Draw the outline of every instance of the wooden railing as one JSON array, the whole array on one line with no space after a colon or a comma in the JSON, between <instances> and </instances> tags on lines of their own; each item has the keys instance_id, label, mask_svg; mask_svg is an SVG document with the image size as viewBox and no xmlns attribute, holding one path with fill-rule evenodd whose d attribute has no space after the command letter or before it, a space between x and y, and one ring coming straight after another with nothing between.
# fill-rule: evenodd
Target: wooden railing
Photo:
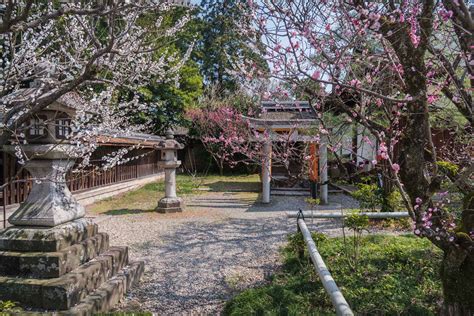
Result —
<instances>
[{"instance_id":1,"label":"wooden railing","mask_svg":"<svg viewBox=\"0 0 474 316\"><path fill-rule=\"evenodd\" d=\"M67 177L68 186L71 192L80 192L89 190L95 188L102 187L118 183L132 180L160 173L164 170L161 161L157 161L152 163L143 163L120 165L114 167L107 170L103 170L94 166L68 173ZM0 205L5 206L23 202L27 197L31 189L33 180L29 179L11 181L0 192Z\"/></svg>"},{"instance_id":2,"label":"wooden railing","mask_svg":"<svg viewBox=\"0 0 474 316\"><path fill-rule=\"evenodd\" d=\"M10 181L3 189L1 193L0 200L1 198L2 205L7 205L20 203L24 201L28 195L31 189L32 181L28 179L23 180L18 180Z\"/></svg>"}]
</instances>

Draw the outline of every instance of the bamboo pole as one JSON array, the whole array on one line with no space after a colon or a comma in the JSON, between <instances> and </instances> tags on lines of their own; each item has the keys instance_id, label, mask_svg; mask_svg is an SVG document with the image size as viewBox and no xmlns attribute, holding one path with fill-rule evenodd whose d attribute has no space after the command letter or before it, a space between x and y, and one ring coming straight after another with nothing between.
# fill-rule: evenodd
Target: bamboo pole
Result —
<instances>
[{"instance_id":1,"label":"bamboo pole","mask_svg":"<svg viewBox=\"0 0 474 316\"><path fill-rule=\"evenodd\" d=\"M345 299L331 275L322 258L318 251L309 231L303 219L299 218L298 221L298 227L302 234L312 261L314 265L316 271L319 277L335 308L337 315L342 316L347 316L354 315L349 305Z\"/></svg>"},{"instance_id":2,"label":"bamboo pole","mask_svg":"<svg viewBox=\"0 0 474 316\"><path fill-rule=\"evenodd\" d=\"M356 213L357 215L366 216L369 218L373 219L396 218L409 218L409 212L359 212L361 213ZM320 213L319 212L313 213L309 211L304 211L303 214L305 218L322 218L320 219L328 218L332 218L334 219L339 218L343 218L347 217L351 215L351 213ZM287 218L298 218L298 212L287 212Z\"/></svg>"}]
</instances>

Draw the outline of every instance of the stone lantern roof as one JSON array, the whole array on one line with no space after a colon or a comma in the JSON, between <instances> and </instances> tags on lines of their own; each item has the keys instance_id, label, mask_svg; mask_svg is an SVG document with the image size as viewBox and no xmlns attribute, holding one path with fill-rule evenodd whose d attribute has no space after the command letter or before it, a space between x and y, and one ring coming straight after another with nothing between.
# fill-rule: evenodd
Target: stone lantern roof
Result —
<instances>
[{"instance_id":1,"label":"stone lantern roof","mask_svg":"<svg viewBox=\"0 0 474 316\"><path fill-rule=\"evenodd\" d=\"M47 129L42 137L37 137L31 141L32 144L41 144L68 143L67 139L57 139L57 126L65 123L65 120L73 118L78 110L86 110L87 114L94 115L93 111L87 110L86 101L77 92L68 92L49 105L37 114L40 119L49 122L41 124L43 128ZM164 137L150 134L134 132L126 132L115 130L111 130L103 132L97 137L97 141L103 146L129 146L138 145L144 148L167 149L181 149L185 147L173 139L168 139ZM36 88L26 88L18 91L13 94L9 95L9 104L13 105L19 105L28 102L32 95L36 90ZM0 113L0 122L4 116ZM64 121L57 121L58 118ZM68 128L67 125L62 127Z\"/></svg>"},{"instance_id":2,"label":"stone lantern roof","mask_svg":"<svg viewBox=\"0 0 474 316\"><path fill-rule=\"evenodd\" d=\"M183 149L184 147L184 145L178 142L174 139L174 132L171 130L167 130L166 133L165 139L159 143L158 148L161 149L175 149L173 150Z\"/></svg>"},{"instance_id":3,"label":"stone lantern roof","mask_svg":"<svg viewBox=\"0 0 474 316\"><path fill-rule=\"evenodd\" d=\"M72 110L76 110L80 108L86 101L76 92L71 91L64 94L49 106L46 109L50 109L55 106L60 105L64 107ZM30 101L33 96L38 89L36 88L24 88L17 91L8 95L8 103L14 106L22 104Z\"/></svg>"}]
</instances>

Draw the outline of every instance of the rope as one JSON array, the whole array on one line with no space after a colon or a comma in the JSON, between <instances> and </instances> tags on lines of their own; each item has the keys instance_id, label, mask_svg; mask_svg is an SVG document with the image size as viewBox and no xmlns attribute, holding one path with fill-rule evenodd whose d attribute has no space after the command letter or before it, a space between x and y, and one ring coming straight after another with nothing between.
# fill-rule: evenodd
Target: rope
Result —
<instances>
[{"instance_id":1,"label":"rope","mask_svg":"<svg viewBox=\"0 0 474 316\"><path fill-rule=\"evenodd\" d=\"M297 214L297 223L300 218L304 221L305 219L304 214L302 209L299 209L298 213Z\"/></svg>"}]
</instances>

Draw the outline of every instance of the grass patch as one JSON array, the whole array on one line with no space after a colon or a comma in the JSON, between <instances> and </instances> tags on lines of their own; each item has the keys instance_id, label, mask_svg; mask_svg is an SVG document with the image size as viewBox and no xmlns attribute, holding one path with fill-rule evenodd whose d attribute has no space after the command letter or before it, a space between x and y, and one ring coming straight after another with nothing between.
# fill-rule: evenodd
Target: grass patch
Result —
<instances>
[{"instance_id":1,"label":"grass patch","mask_svg":"<svg viewBox=\"0 0 474 316\"><path fill-rule=\"evenodd\" d=\"M219 192L254 192L260 190L260 179L258 173L253 175L235 175L229 176L209 175L205 177L196 177L195 179L200 185L200 189L204 191Z\"/></svg>"},{"instance_id":2,"label":"grass patch","mask_svg":"<svg viewBox=\"0 0 474 316\"><path fill-rule=\"evenodd\" d=\"M342 238L319 239L318 248L339 287L355 313L359 315L436 315L442 297L442 293L438 270L442 255L440 251L432 246L429 241L412 236L393 236L373 235L362 238L358 268L354 269L347 255L349 251ZM246 290L232 299L225 306L224 315L334 315L335 312L306 252L301 260L298 256L298 251L306 248L300 234L289 236L289 242L283 250L284 264L282 271L273 276L270 284L263 287Z\"/></svg>"},{"instance_id":3,"label":"grass patch","mask_svg":"<svg viewBox=\"0 0 474 316\"><path fill-rule=\"evenodd\" d=\"M163 181L148 183L139 189L125 193L121 195L108 198L98 202L88 207L88 210L97 214L101 213L109 215L119 215L134 214L154 211L160 198L164 197L165 185ZM198 194L208 191L215 192L240 191L254 191L259 189L259 175L223 176L211 175L203 177L193 177L186 175L177 175L177 195L183 197Z\"/></svg>"}]
</instances>

